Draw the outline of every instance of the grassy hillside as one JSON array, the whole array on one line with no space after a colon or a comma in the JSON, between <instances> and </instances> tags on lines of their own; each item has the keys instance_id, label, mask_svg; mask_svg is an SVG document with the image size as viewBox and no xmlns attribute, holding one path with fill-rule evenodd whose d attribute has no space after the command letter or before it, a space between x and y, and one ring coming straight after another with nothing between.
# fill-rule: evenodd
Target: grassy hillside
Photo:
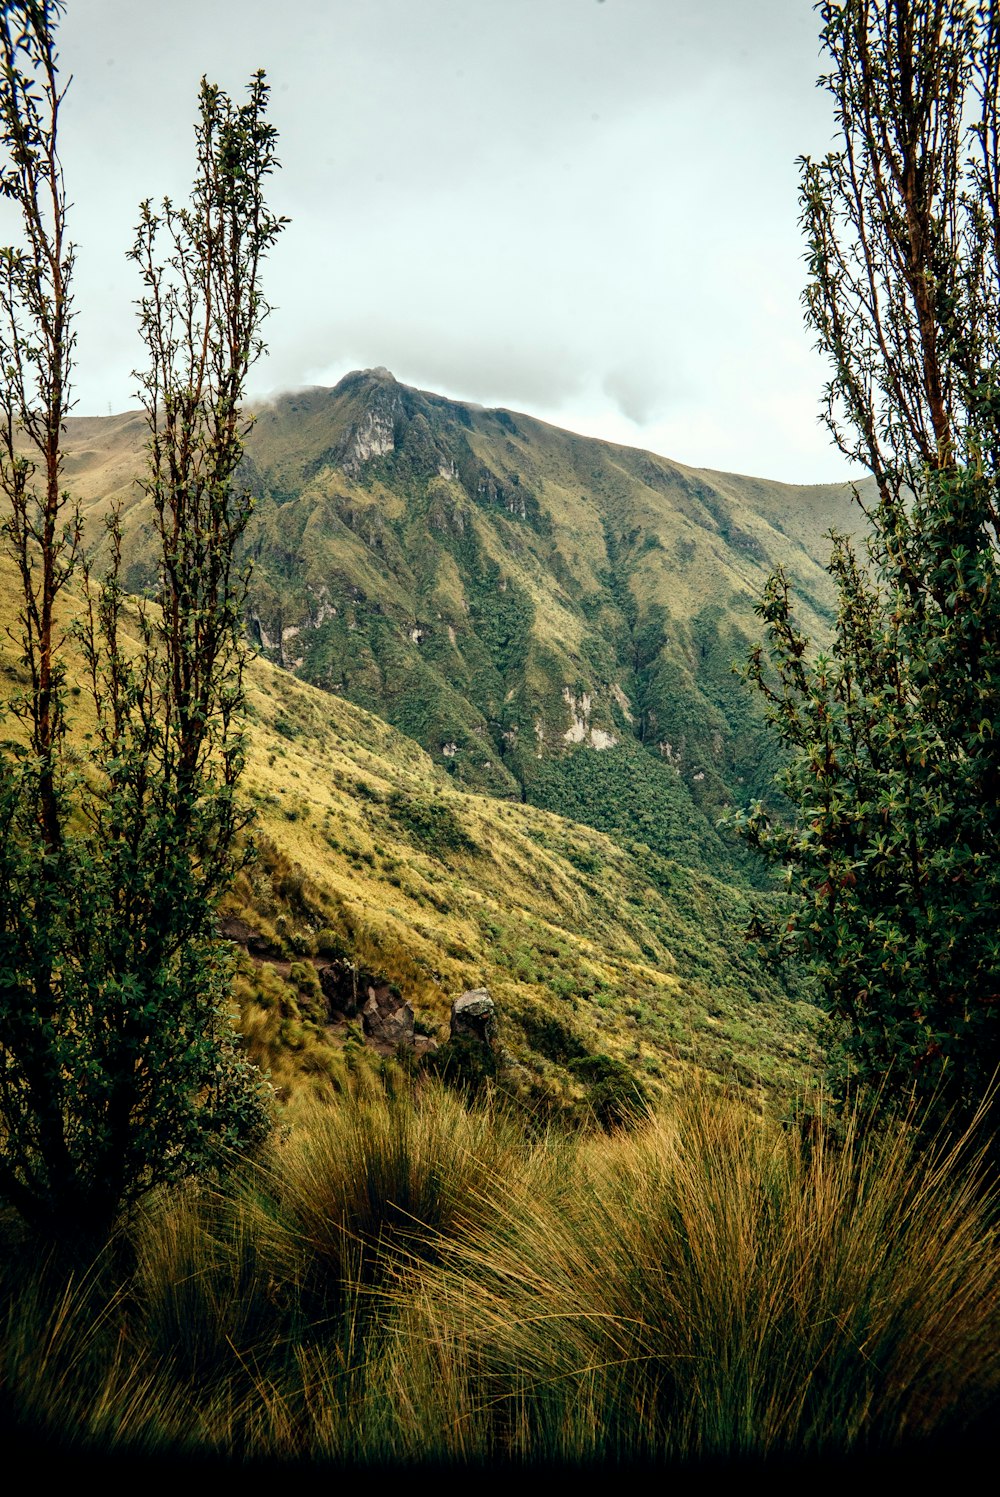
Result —
<instances>
[{"instance_id":1,"label":"grassy hillside","mask_svg":"<svg viewBox=\"0 0 1000 1497\"><path fill-rule=\"evenodd\" d=\"M337 952L395 981L414 1005L425 1033L444 1037L451 1000L465 990L485 984L498 1002L513 1087L557 1108L585 1092L586 1056L600 1051L618 1058L655 1089L681 1067L700 1066L725 1079L779 1092L803 1082L814 1058L814 1010L785 991L741 939L749 901L726 883L661 856L637 834L624 842L530 805L503 802L462 789L412 740L372 715L259 658L250 670L250 755L243 789L257 809L262 858L241 881L231 907L271 944L267 962L244 960L237 984L250 1050L273 1069L279 1085L308 1072L321 1092L342 1072L342 1045L361 1038L330 1027L317 994L315 968ZM15 688L21 675L10 639L0 635L0 682ZM0 625L12 622L13 574L0 567ZM71 697L78 739L87 732L86 695Z\"/></svg>"}]
</instances>

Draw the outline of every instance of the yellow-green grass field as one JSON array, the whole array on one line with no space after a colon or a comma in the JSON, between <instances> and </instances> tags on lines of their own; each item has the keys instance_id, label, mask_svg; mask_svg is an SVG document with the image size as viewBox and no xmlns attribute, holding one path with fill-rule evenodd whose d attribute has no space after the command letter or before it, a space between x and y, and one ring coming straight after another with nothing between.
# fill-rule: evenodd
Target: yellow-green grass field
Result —
<instances>
[{"instance_id":1,"label":"yellow-green grass field","mask_svg":"<svg viewBox=\"0 0 1000 1497\"><path fill-rule=\"evenodd\" d=\"M526 1134L520 1120L487 1099L471 1108L437 1082L410 1083L390 1064L357 1067L348 1088L322 1105L299 1094L291 1129L219 1180L150 1197L94 1263L27 1251L15 1221L0 1220L0 1415L47 1455L130 1457L155 1463L172 1456L341 1464L494 1468L505 1463L772 1461L919 1452L931 1438L967 1450L993 1427L1000 1395L1000 1269L995 1198L969 1139L915 1154L907 1120L877 1135L789 1130L705 1089L688 1089L632 1132Z\"/></svg>"}]
</instances>

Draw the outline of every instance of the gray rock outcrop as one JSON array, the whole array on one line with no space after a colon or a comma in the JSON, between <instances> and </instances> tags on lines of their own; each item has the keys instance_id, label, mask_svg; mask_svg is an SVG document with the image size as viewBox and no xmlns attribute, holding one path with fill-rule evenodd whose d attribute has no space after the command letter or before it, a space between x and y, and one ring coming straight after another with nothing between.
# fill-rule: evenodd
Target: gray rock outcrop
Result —
<instances>
[{"instance_id":1,"label":"gray rock outcrop","mask_svg":"<svg viewBox=\"0 0 1000 1497\"><path fill-rule=\"evenodd\" d=\"M486 989L475 989L462 994L452 1003L450 1038L454 1040L461 1039L472 1039L492 1050L497 1039L497 1022L494 1002Z\"/></svg>"}]
</instances>

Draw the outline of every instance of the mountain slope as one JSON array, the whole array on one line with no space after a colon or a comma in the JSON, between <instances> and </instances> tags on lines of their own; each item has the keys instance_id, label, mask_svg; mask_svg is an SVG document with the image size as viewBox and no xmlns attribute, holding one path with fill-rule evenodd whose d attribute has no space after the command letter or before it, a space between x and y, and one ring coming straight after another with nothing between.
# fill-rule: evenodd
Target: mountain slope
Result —
<instances>
[{"instance_id":1,"label":"mountain slope","mask_svg":"<svg viewBox=\"0 0 1000 1497\"><path fill-rule=\"evenodd\" d=\"M249 670L249 753L242 791L256 807L262 856L238 884L230 908L261 932L270 951L263 966L245 962L236 984L251 1052L284 1084L296 1073L324 1085L340 1051L317 997L315 968L336 951L399 984L426 1031L445 1037L450 1003L462 991L485 984L498 1002L504 1044L512 1051L528 1093L558 1103L574 1094L573 1060L609 1052L654 1086L690 1065L779 1094L805 1082L815 1062L815 1012L766 968L739 936L749 914L749 899L726 884L667 859L637 841L624 847L603 834L531 806L466 792L415 743L379 719L259 658ZM0 558L0 703L26 679L7 628L13 628L18 583L10 563ZM66 652L73 751L84 750L91 722L86 693L71 690L82 664L70 639ZM18 727L8 716L1 731L11 737Z\"/></svg>"},{"instance_id":2,"label":"mountain slope","mask_svg":"<svg viewBox=\"0 0 1000 1497\"><path fill-rule=\"evenodd\" d=\"M829 626L834 595L823 566L828 528L852 529L855 519L848 486L798 487L684 467L650 454L574 435L514 412L485 410L399 385L385 369L349 374L335 389L300 391L262 409L248 443L244 474L258 501L247 544L255 565L249 625L264 656L310 682L375 712L417 741L461 785L565 812L624 840L637 838L687 865L730 878L736 854L714 830L718 812L732 801L771 795L775 758L753 703L730 671L759 630L752 609L769 571L780 560L793 575L806 628L821 635ZM70 478L85 498L95 524L113 494L126 499L127 583L138 592L152 580L145 506L134 486L144 428L138 416L69 423Z\"/></svg>"}]
</instances>

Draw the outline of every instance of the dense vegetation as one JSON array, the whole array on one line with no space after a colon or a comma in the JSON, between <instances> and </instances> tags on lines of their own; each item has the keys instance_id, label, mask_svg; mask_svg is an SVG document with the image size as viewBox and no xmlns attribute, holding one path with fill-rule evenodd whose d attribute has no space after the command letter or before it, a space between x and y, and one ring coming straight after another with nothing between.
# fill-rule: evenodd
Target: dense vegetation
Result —
<instances>
[{"instance_id":1,"label":"dense vegetation","mask_svg":"<svg viewBox=\"0 0 1000 1497\"><path fill-rule=\"evenodd\" d=\"M195 134L196 168L189 205L142 203L132 254L140 273L139 326L149 365L138 378L150 436L141 486L151 508L157 563L156 608L130 607L122 586L120 509L113 504L105 520L109 559L97 584L81 551L81 516L64 483L63 425L70 402L74 350L73 251L59 147L59 116L64 93L54 45L59 3L7 5L0 14L0 192L18 208L22 241L0 254L0 542L16 578L12 641L24 678L0 705L17 732L0 746L0 1195L43 1235L101 1239L127 1208L156 1184L210 1167L215 1149L259 1140L269 1129L267 1088L236 1042L229 1011L229 971L215 938L216 907L241 862L238 842L248 817L236 794L244 763L242 579L234 554L251 506L235 483L247 423L241 407L247 371L262 351L259 268L283 224L266 206L263 187L276 162L264 77L256 74L241 105L203 79ZM78 583L76 694L88 702L91 732L74 721L67 672L66 599Z\"/></svg>"},{"instance_id":2,"label":"dense vegetation","mask_svg":"<svg viewBox=\"0 0 1000 1497\"><path fill-rule=\"evenodd\" d=\"M786 867L792 897L777 943L808 960L833 1023L837 1088L866 1087L883 1100L914 1093L950 1119L974 1114L1000 1067L1000 941L996 927L1000 858L1000 511L996 500L1000 469L1000 90L1000 14L959 0L822 5L824 42L841 136L837 153L803 165L803 218L809 241L808 319L832 365L825 415L841 450L868 469L875 485L864 551L838 536L830 567L839 599L831 649L810 649L782 572L771 579L760 607L769 638L749 667L781 742L792 754L782 782L795 815L776 822L759 806L744 827L755 844Z\"/></svg>"}]
</instances>

